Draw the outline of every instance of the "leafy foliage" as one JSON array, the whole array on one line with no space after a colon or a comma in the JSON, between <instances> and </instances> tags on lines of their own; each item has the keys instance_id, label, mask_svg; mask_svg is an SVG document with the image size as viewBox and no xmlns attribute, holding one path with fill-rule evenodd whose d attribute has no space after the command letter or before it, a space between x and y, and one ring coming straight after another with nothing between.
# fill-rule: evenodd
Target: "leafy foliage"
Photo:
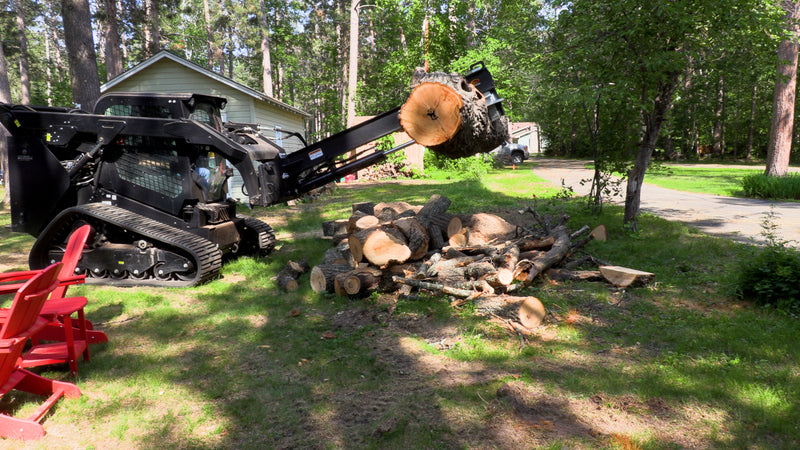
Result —
<instances>
[{"instance_id":1,"label":"leafy foliage","mask_svg":"<svg viewBox=\"0 0 800 450\"><path fill-rule=\"evenodd\" d=\"M426 150L424 156L424 165L426 169L426 174L436 178L471 180L478 180L484 175L488 173L493 166L493 160L489 155L481 154L460 158L452 158L438 154L434 152Z\"/></svg>"},{"instance_id":2,"label":"leafy foliage","mask_svg":"<svg viewBox=\"0 0 800 450\"><path fill-rule=\"evenodd\" d=\"M781 177L776 177L768 176L762 173L746 175L742 180L742 186L746 197L769 199L791 199L800 200L800 175L791 173Z\"/></svg>"},{"instance_id":3,"label":"leafy foliage","mask_svg":"<svg viewBox=\"0 0 800 450\"><path fill-rule=\"evenodd\" d=\"M800 252L779 236L775 218L776 212L771 209L764 214L762 221L762 233L767 241L767 247L755 250L755 255L751 258L744 258L740 261L739 276L737 280L736 289L738 295L759 305L770 306L795 313L800 312L800 286L796 283L800 276Z\"/></svg>"}]
</instances>

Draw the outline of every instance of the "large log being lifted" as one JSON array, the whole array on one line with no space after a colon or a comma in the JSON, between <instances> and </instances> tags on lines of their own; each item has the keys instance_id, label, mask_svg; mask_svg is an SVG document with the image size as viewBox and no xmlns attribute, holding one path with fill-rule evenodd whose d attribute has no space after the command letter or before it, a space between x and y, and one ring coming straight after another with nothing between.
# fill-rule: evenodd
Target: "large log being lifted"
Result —
<instances>
[{"instance_id":1,"label":"large log being lifted","mask_svg":"<svg viewBox=\"0 0 800 450\"><path fill-rule=\"evenodd\" d=\"M406 133L420 144L435 152L454 158L463 157L490 151L508 140L508 123L504 115L492 122L483 94L458 74L449 74L442 72L427 73L419 68L413 73L411 86L412 91L407 101L402 107L399 115L401 124Z\"/></svg>"}]
</instances>

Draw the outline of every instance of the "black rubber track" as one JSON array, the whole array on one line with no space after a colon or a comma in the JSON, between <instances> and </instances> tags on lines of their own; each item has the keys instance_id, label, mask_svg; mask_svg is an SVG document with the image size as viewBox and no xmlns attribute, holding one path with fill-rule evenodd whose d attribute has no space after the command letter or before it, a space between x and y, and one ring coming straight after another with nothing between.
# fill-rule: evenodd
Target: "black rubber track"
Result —
<instances>
[{"instance_id":1,"label":"black rubber track","mask_svg":"<svg viewBox=\"0 0 800 450\"><path fill-rule=\"evenodd\" d=\"M245 228L248 228L258 236L258 246L257 253L261 256L265 256L272 252L276 244L276 237L274 231L271 226L258 219L247 216L243 216Z\"/></svg>"},{"instance_id":2,"label":"black rubber track","mask_svg":"<svg viewBox=\"0 0 800 450\"><path fill-rule=\"evenodd\" d=\"M124 209L102 203L93 203L69 208L61 212L45 229L39 236L31 251L30 262L32 268L40 268L48 265L47 253L54 243L60 243L64 241L76 222L83 221L99 229L101 223L108 224L150 241L159 248L181 254L193 261L197 270L193 278L182 280L162 280L155 278L138 279L130 278L98 278L86 277L88 283L122 286L152 286L175 287L196 285L217 277L222 264L222 253L213 242L191 233L162 223Z\"/></svg>"}]
</instances>

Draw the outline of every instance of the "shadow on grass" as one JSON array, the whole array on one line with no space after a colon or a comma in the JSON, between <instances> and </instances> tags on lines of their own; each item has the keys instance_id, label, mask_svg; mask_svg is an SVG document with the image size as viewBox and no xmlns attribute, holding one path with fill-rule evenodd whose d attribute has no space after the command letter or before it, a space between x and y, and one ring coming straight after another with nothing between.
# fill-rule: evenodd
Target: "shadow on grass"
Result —
<instances>
[{"instance_id":1,"label":"shadow on grass","mask_svg":"<svg viewBox=\"0 0 800 450\"><path fill-rule=\"evenodd\" d=\"M81 365L81 376L97 390L83 403L68 408L88 427L109 426L104 432L126 444L155 447L167 442L181 448L431 448L563 446L612 446L615 434L628 434L650 447L735 446L793 447L799 444L793 419L798 413L798 327L793 319L764 311L718 305L726 300L721 276L732 272L732 262L742 249L648 217L641 224L644 233L631 237L622 232L619 212L610 207L599 219L571 210L573 228L604 221L613 237L606 247L594 242L586 249L602 259L658 273L657 287L619 292L602 285L536 285L525 292L540 297L549 311L545 327L520 347L518 336L465 312L454 311L442 299L404 300L395 305L380 298L350 299L313 294L304 278L298 292L280 292L272 279L288 260L304 257L316 265L326 247L316 239L290 239L268 259L245 258L225 264L223 279L190 289L113 289L82 286L96 305L88 317L104 324L112 342L99 348L90 363ZM329 202L290 214L285 229L297 234L334 217L347 217L352 202L378 199L421 203L435 192L449 196L459 211L478 211L485 205L519 206L523 200L484 190L477 181L402 187L387 184L363 189L343 189ZM628 427L613 427L614 417L629 420Z\"/></svg>"}]
</instances>

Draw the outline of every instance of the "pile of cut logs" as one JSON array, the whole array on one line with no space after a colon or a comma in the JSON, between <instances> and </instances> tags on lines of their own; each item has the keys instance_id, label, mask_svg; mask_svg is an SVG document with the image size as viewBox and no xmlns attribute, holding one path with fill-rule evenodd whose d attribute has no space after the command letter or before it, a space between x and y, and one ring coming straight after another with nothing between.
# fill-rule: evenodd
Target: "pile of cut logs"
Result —
<instances>
[{"instance_id":1,"label":"pile of cut logs","mask_svg":"<svg viewBox=\"0 0 800 450\"><path fill-rule=\"evenodd\" d=\"M457 298L456 305L472 301L478 314L499 318L518 331L528 331L541 323L545 313L543 305L536 297L511 295L544 274L555 280L605 280L622 287L650 282L655 275L608 264L587 255L574 258L591 239L605 241L607 237L603 224L591 230L587 225L572 233L567 228L568 216L557 217L554 224L531 207L519 212L531 216L531 226L515 226L498 216L486 213L455 215L447 212L451 202L447 197L435 194L422 206L413 206L404 202L382 203L356 203L350 219L323 222L323 234L332 238L335 245L326 251L320 264L311 269L310 282L314 292L327 292L350 296L364 296L374 292L397 292L408 297L416 290L445 294ZM284 289L292 289L284 282L305 272L297 269L302 263L290 262L277 278ZM599 266L599 270L574 270L588 264Z\"/></svg>"}]
</instances>

